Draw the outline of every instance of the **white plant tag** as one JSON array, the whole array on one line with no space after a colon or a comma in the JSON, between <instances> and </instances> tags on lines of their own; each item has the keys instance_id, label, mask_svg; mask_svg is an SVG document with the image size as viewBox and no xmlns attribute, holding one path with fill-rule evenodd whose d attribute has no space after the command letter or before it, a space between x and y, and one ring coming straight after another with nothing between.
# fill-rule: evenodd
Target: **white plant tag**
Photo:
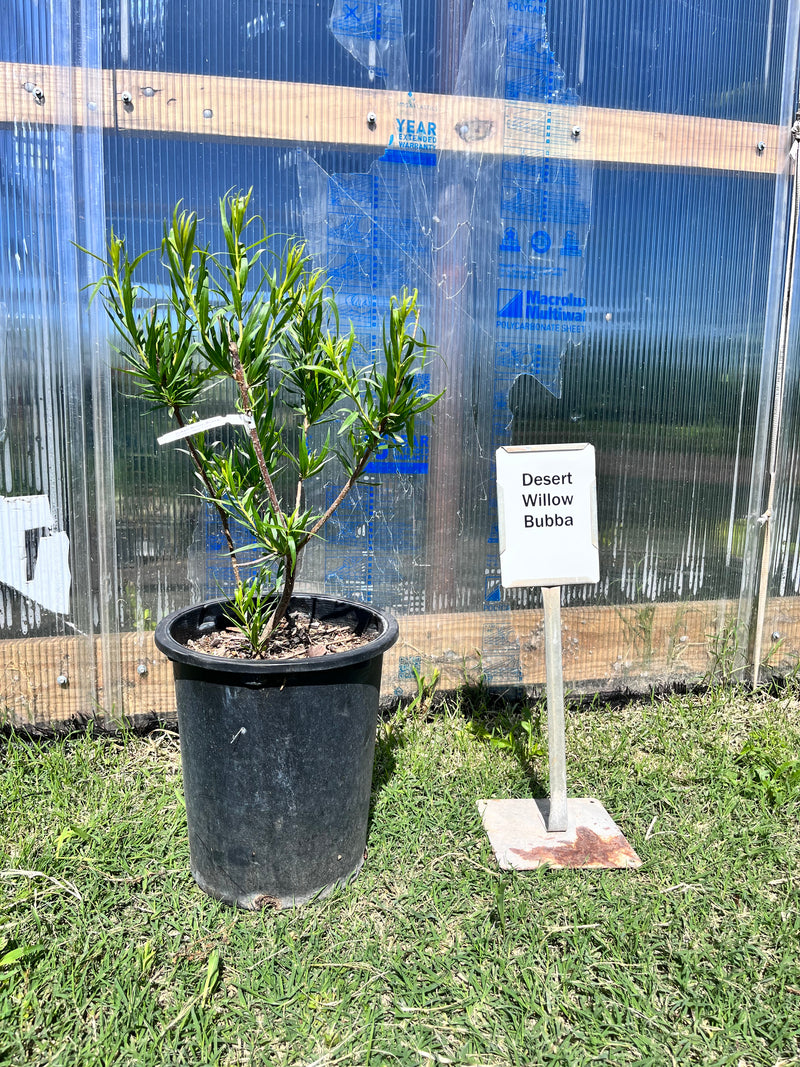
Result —
<instances>
[{"instance_id":1,"label":"white plant tag","mask_svg":"<svg viewBox=\"0 0 800 1067\"><path fill-rule=\"evenodd\" d=\"M199 433L226 425L241 425L249 431L253 429L255 425L254 420L250 416L240 413L233 413L228 415L211 417L191 423L168 432L157 438L158 445L163 445L192 436Z\"/></svg>"}]
</instances>

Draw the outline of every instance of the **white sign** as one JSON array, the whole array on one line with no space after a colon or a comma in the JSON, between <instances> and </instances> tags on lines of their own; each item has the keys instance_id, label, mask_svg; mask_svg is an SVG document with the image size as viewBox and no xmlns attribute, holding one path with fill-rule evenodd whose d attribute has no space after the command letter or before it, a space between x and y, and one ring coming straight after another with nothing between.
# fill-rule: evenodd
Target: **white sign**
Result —
<instances>
[{"instance_id":1,"label":"white sign","mask_svg":"<svg viewBox=\"0 0 800 1067\"><path fill-rule=\"evenodd\" d=\"M504 587L553 586L575 583L593 583L599 581L599 563L596 504L595 455L593 446L588 444L550 445L501 447L496 454L501 578Z\"/></svg>"}]
</instances>

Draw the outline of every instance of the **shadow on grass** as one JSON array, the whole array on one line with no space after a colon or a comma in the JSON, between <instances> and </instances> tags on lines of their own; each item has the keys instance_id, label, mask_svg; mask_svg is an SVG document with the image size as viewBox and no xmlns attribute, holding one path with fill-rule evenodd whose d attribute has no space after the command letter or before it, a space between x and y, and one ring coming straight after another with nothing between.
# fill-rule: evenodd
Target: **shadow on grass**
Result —
<instances>
[{"instance_id":1,"label":"shadow on grass","mask_svg":"<svg viewBox=\"0 0 800 1067\"><path fill-rule=\"evenodd\" d=\"M516 687L491 688L481 679L476 682L466 682L456 692L456 706L464 721L466 731L480 744L486 745L493 751L505 754L516 762L526 779L528 794L535 799L548 797L547 786L540 773L547 764L546 726L546 712L543 700L528 697Z\"/></svg>"},{"instance_id":2,"label":"shadow on grass","mask_svg":"<svg viewBox=\"0 0 800 1067\"><path fill-rule=\"evenodd\" d=\"M381 791L389 782L396 769L397 763L395 752L405 745L405 737L397 716L396 707L391 713L383 712L379 715L373 769L367 829L368 838L372 827L377 800Z\"/></svg>"},{"instance_id":3,"label":"shadow on grass","mask_svg":"<svg viewBox=\"0 0 800 1067\"><path fill-rule=\"evenodd\" d=\"M434 692L435 685L426 687L422 683L417 696L383 710L379 720L372 788L372 808L378 795L394 773L397 763L396 753L406 744L406 730L414 723L421 724L441 719L451 720L454 729L465 732L476 745L482 745L516 762L527 781L527 789L532 798L546 798L549 792L541 773L547 762L546 742L542 732L542 723L547 724L543 699L530 698L518 687L490 688L482 678L478 682L466 681L456 689L441 694Z\"/></svg>"},{"instance_id":4,"label":"shadow on grass","mask_svg":"<svg viewBox=\"0 0 800 1067\"><path fill-rule=\"evenodd\" d=\"M405 737L401 725L391 722L384 722L379 719L379 730L376 740L372 784L372 792L375 796L390 780L396 768L397 763L395 755L396 751L405 745Z\"/></svg>"}]
</instances>

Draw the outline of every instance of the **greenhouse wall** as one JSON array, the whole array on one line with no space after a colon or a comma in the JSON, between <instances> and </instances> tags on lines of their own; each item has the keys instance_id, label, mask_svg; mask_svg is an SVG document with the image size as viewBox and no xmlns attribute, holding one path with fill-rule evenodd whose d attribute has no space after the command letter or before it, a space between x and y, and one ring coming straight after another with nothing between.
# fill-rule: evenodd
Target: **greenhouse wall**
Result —
<instances>
[{"instance_id":1,"label":"greenhouse wall","mask_svg":"<svg viewBox=\"0 0 800 1067\"><path fill-rule=\"evenodd\" d=\"M588 442L596 448L601 582L562 588L564 676L573 691L624 691L701 681L714 673L750 677L795 669L800 648L800 366L794 281L797 235L796 136L799 3L789 0L337 0L0 0L0 487L0 706L8 723L47 729L88 721L142 723L174 714L171 671L152 643L155 621L174 608L230 589L229 563L213 516L192 493L192 475L178 449L155 443L168 424L131 393L101 307L89 299L110 230L124 235L132 252L159 247L163 223L178 201L199 213L204 241L219 242L217 199L232 189L253 189L253 204L277 240L298 233L328 277L369 358L380 343L383 311L404 286L418 290L425 332L434 346L429 387L447 394L410 447L384 454L305 562L301 584L379 604L400 616L402 638L385 663L384 696L411 692L438 670L445 687L478 681L505 688L535 687L545 680L540 592L501 587L494 454L501 445ZM319 500L338 490L333 470Z\"/></svg>"}]
</instances>

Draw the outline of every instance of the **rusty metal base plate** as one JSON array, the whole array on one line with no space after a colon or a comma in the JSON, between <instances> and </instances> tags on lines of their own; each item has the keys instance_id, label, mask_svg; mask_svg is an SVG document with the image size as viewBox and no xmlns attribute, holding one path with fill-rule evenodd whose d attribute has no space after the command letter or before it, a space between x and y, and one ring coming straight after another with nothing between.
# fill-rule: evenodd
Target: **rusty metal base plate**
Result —
<instances>
[{"instance_id":1,"label":"rusty metal base plate","mask_svg":"<svg viewBox=\"0 0 800 1067\"><path fill-rule=\"evenodd\" d=\"M543 865L559 868L635 868L641 866L641 861L601 803L593 798L570 798L568 802L568 829L563 832L547 832L550 800L519 799L479 800L478 807L492 848L501 869L531 870Z\"/></svg>"}]
</instances>

